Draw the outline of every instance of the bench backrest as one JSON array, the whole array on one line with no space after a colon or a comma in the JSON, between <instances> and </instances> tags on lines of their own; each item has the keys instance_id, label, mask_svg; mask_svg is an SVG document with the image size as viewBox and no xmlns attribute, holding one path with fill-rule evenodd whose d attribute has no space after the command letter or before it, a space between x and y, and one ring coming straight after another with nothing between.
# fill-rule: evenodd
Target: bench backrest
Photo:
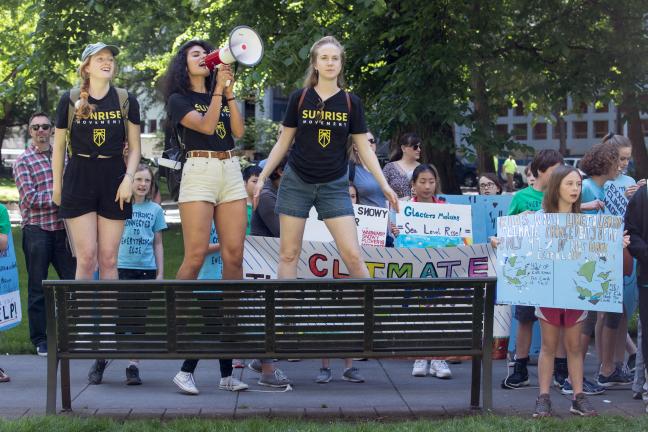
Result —
<instances>
[{"instance_id":1,"label":"bench backrest","mask_svg":"<svg viewBox=\"0 0 648 432\"><path fill-rule=\"evenodd\" d=\"M495 278L463 279L311 280L182 281L44 281L48 316L48 330L62 357L95 358L99 352L103 358L152 358L287 357L356 356L362 354L374 357L474 353L481 351L484 328L492 329Z\"/></svg>"}]
</instances>

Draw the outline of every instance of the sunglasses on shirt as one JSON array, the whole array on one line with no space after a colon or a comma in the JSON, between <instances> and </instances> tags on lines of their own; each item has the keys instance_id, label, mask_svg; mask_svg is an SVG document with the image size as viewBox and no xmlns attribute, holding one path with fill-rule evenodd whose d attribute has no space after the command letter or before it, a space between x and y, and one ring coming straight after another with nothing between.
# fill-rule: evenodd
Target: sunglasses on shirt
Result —
<instances>
[{"instance_id":1,"label":"sunglasses on shirt","mask_svg":"<svg viewBox=\"0 0 648 432\"><path fill-rule=\"evenodd\" d=\"M34 124L30 126L30 129L33 131L37 131L40 129L46 131L50 130L51 126L50 124Z\"/></svg>"},{"instance_id":2,"label":"sunglasses on shirt","mask_svg":"<svg viewBox=\"0 0 648 432\"><path fill-rule=\"evenodd\" d=\"M324 112L325 104L321 99L319 99L316 105L316 107L318 111L316 113L315 118L318 123L321 122L324 116Z\"/></svg>"}]
</instances>

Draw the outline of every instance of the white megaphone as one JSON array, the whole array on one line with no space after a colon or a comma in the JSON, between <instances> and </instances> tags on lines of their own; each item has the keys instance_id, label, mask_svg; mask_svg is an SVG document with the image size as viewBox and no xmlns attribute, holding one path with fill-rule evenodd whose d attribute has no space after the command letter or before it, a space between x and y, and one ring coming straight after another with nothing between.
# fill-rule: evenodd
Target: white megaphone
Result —
<instances>
[{"instance_id":1,"label":"white megaphone","mask_svg":"<svg viewBox=\"0 0 648 432\"><path fill-rule=\"evenodd\" d=\"M204 62L206 67L212 70L220 64L231 64L236 62L249 67L254 66L261 61L263 54L263 43L257 32L248 26L239 26L233 29L225 46L208 54L205 58Z\"/></svg>"}]
</instances>

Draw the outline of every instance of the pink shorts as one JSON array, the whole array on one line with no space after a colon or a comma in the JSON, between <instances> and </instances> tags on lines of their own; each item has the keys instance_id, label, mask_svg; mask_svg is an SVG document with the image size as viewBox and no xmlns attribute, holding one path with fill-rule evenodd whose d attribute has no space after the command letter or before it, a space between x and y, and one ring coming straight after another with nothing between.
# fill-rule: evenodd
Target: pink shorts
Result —
<instances>
[{"instance_id":1,"label":"pink shorts","mask_svg":"<svg viewBox=\"0 0 648 432\"><path fill-rule=\"evenodd\" d=\"M536 317L552 325L559 327L571 327L585 320L589 312L581 310L565 309L545 307L537 307L535 313Z\"/></svg>"}]
</instances>

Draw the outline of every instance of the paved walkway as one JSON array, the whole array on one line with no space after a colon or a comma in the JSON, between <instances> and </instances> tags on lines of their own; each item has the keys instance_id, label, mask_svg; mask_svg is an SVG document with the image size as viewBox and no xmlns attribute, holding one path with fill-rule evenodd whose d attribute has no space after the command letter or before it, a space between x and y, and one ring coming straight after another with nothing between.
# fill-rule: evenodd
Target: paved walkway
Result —
<instances>
[{"instance_id":1,"label":"paved walkway","mask_svg":"<svg viewBox=\"0 0 648 432\"><path fill-rule=\"evenodd\" d=\"M237 393L218 390L219 369L216 361L201 361L196 373L196 382L202 394L195 396L181 395L171 380L180 367L181 361L142 361L140 368L144 385L132 387L124 385L126 361L119 360L109 363L101 386L87 386L86 374L91 361L71 361L73 407L75 416L109 416L115 418L170 418L182 416L237 418L253 416L286 416L298 418L393 418L446 417L475 413L469 409L470 362L452 366L453 380L411 377L412 362L407 360L372 360L356 363L367 380L363 385L340 380L342 360L333 360L334 381L320 386L312 381L319 368L319 361L311 360L289 363L284 361L276 363L294 382L293 391L267 393L268 388L257 385L258 375L248 369L235 369L234 374L250 385L250 390ZM15 418L45 414L46 359L33 355L0 357L0 364L11 376L12 382L0 384L0 417ZM531 416L538 389L502 390L498 384L506 374L506 362L497 360L494 364L494 376L497 387L494 391L494 412L500 415ZM631 399L631 390L627 387L608 390L604 395L591 397L595 408L604 414L634 416L644 414L644 402ZM554 389L551 395L556 416L569 417L569 399ZM536 367L530 367L532 385L537 385ZM586 370L589 377L593 374L593 365L589 360Z\"/></svg>"}]
</instances>

